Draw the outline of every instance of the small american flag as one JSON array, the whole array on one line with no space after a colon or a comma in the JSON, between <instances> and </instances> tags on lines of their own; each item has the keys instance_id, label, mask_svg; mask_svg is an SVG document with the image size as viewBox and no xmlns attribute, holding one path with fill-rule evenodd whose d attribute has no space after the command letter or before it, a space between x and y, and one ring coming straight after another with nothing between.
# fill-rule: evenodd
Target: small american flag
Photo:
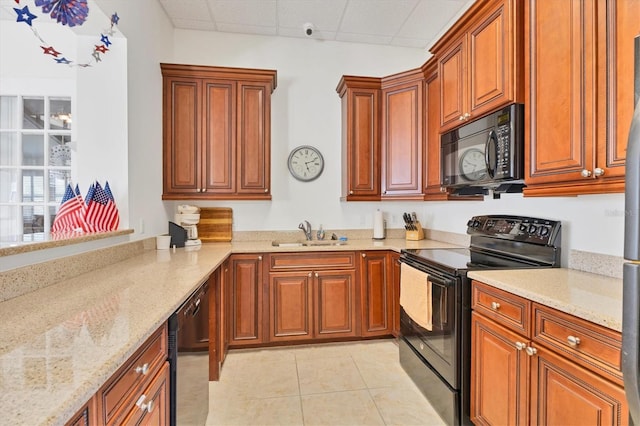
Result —
<instances>
[{"instance_id":1,"label":"small american flag","mask_svg":"<svg viewBox=\"0 0 640 426\"><path fill-rule=\"evenodd\" d=\"M71 231L80 231L85 230L84 221L84 204L81 195L75 193L70 184L68 184L60 206L56 215L51 229L52 233L59 233Z\"/></svg>"},{"instance_id":2,"label":"small american flag","mask_svg":"<svg viewBox=\"0 0 640 426\"><path fill-rule=\"evenodd\" d=\"M108 231L112 231L117 229L119 224L119 213L114 201L110 198L108 193L101 186L97 181L90 189L87 195L87 205L85 219L91 230L95 232ZM91 199L88 198L91 194Z\"/></svg>"}]
</instances>

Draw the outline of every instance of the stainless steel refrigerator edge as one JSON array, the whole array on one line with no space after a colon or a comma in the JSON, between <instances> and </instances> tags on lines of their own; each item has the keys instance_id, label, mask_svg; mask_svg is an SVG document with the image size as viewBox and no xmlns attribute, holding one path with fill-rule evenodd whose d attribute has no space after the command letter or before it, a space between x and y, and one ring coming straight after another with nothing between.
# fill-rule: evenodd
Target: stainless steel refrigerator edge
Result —
<instances>
[{"instance_id":1,"label":"stainless steel refrigerator edge","mask_svg":"<svg viewBox=\"0 0 640 426\"><path fill-rule=\"evenodd\" d=\"M623 264L623 326L622 367L625 391L628 402L630 415L630 423L640 425L640 385L639 381L640 353L640 224L640 34L634 39L634 61L635 65L634 88L634 102L635 108L630 129L626 154L625 217L624 257L631 262Z\"/></svg>"}]
</instances>

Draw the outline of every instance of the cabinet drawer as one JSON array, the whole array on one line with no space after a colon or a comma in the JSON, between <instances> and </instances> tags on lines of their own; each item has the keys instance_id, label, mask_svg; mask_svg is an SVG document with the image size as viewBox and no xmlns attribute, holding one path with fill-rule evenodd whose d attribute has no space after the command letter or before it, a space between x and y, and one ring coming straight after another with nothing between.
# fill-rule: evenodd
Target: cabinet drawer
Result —
<instances>
[{"instance_id":1,"label":"cabinet drawer","mask_svg":"<svg viewBox=\"0 0 640 426\"><path fill-rule=\"evenodd\" d=\"M148 381L155 376L167 359L168 355L167 345L168 341L166 323L150 337L125 363L98 392L100 423L109 424L115 424L120 423L121 417L129 411L129 407L135 404L134 396L148 385Z\"/></svg>"},{"instance_id":2,"label":"cabinet drawer","mask_svg":"<svg viewBox=\"0 0 640 426\"><path fill-rule=\"evenodd\" d=\"M144 391L136 394L135 403L131 409L123 425L139 425L160 426L168 424L170 415L169 398L169 363L165 362L161 370Z\"/></svg>"},{"instance_id":3,"label":"cabinet drawer","mask_svg":"<svg viewBox=\"0 0 640 426\"><path fill-rule=\"evenodd\" d=\"M621 360L621 345L622 339L620 333L551 308L533 303L534 325L533 340L562 354L591 370L604 375L622 385Z\"/></svg>"},{"instance_id":4,"label":"cabinet drawer","mask_svg":"<svg viewBox=\"0 0 640 426\"><path fill-rule=\"evenodd\" d=\"M333 270L338 269L354 269L356 264L355 256L355 252L346 251L344 252L314 253L310 254L306 253L292 253L270 254L270 267L271 271L308 269L315 270L329 269Z\"/></svg>"},{"instance_id":5,"label":"cabinet drawer","mask_svg":"<svg viewBox=\"0 0 640 426\"><path fill-rule=\"evenodd\" d=\"M493 287L474 280L472 283L472 309L488 317L514 331L528 338L531 336L531 302L528 300Z\"/></svg>"}]
</instances>

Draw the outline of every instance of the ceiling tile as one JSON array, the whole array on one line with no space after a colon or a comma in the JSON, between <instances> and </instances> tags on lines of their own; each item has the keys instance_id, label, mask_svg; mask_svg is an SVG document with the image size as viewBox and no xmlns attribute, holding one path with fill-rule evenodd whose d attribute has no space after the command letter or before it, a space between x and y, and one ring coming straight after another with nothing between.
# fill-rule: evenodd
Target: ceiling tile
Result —
<instances>
[{"instance_id":1,"label":"ceiling tile","mask_svg":"<svg viewBox=\"0 0 640 426\"><path fill-rule=\"evenodd\" d=\"M465 4L468 0L420 0L416 8L397 34L398 37L419 38L424 39L428 41L432 39Z\"/></svg>"},{"instance_id":2,"label":"ceiling tile","mask_svg":"<svg viewBox=\"0 0 640 426\"><path fill-rule=\"evenodd\" d=\"M393 46L403 47L420 48L424 48L426 43L429 40L422 39L410 38L394 37L389 44Z\"/></svg>"},{"instance_id":3,"label":"ceiling tile","mask_svg":"<svg viewBox=\"0 0 640 426\"><path fill-rule=\"evenodd\" d=\"M211 20L206 0L182 0L178 2L166 0L161 0L160 2L167 14L169 16L173 19L179 19L201 21Z\"/></svg>"},{"instance_id":4,"label":"ceiling tile","mask_svg":"<svg viewBox=\"0 0 640 426\"><path fill-rule=\"evenodd\" d=\"M344 12L348 0L278 0L278 25L282 27L297 28L302 28L304 24L308 22L313 24L315 28L328 31L337 31Z\"/></svg>"},{"instance_id":5,"label":"ceiling tile","mask_svg":"<svg viewBox=\"0 0 640 426\"><path fill-rule=\"evenodd\" d=\"M205 21L185 19L172 19L175 28L188 29L201 30L214 31L217 29L215 25L212 21Z\"/></svg>"},{"instance_id":6,"label":"ceiling tile","mask_svg":"<svg viewBox=\"0 0 640 426\"><path fill-rule=\"evenodd\" d=\"M419 0L350 0L339 30L349 33L389 36L396 35L417 4Z\"/></svg>"},{"instance_id":7,"label":"ceiling tile","mask_svg":"<svg viewBox=\"0 0 640 426\"><path fill-rule=\"evenodd\" d=\"M236 24L252 26L273 27L277 26L276 0L208 0L213 16L214 21L217 23Z\"/></svg>"},{"instance_id":8,"label":"ceiling tile","mask_svg":"<svg viewBox=\"0 0 640 426\"><path fill-rule=\"evenodd\" d=\"M277 35L277 31L275 26L270 27L266 26L247 25L228 23L224 23L218 22L216 25L219 31L225 32L240 33L250 34L271 35Z\"/></svg>"},{"instance_id":9,"label":"ceiling tile","mask_svg":"<svg viewBox=\"0 0 640 426\"><path fill-rule=\"evenodd\" d=\"M336 36L336 41L341 41L357 43L380 44L389 44L392 39L392 36L380 36L376 35L356 34L351 33L339 32Z\"/></svg>"}]
</instances>

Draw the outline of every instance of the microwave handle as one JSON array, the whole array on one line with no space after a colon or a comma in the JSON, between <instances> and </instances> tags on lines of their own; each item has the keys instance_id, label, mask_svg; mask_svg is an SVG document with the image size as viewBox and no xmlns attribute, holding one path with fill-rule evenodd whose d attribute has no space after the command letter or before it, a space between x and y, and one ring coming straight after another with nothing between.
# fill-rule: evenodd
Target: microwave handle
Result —
<instances>
[{"instance_id":1,"label":"microwave handle","mask_svg":"<svg viewBox=\"0 0 640 426\"><path fill-rule=\"evenodd\" d=\"M491 163L490 148L493 140L493 152L497 151L497 136L495 131L491 130L485 144L485 164L487 172L490 178L494 178L495 172L495 165ZM494 158L497 158L497 152L494 156Z\"/></svg>"}]
</instances>

